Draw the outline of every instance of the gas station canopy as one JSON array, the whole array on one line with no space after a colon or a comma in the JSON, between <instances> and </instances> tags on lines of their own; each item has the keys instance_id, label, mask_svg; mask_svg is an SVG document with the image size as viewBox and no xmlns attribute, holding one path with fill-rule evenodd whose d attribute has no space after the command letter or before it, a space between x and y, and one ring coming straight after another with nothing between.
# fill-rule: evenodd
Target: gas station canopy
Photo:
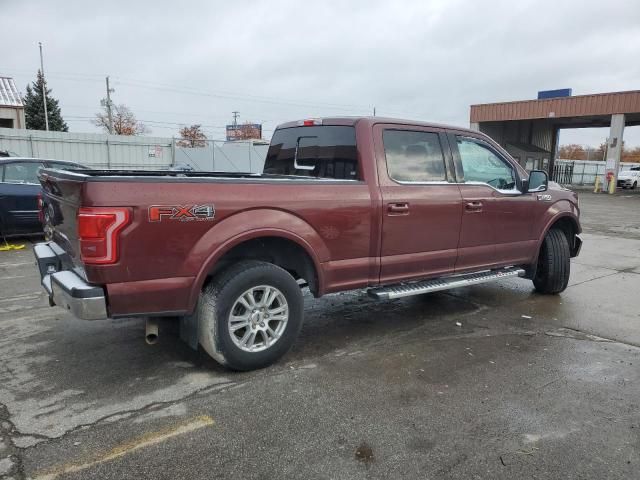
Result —
<instances>
[{"instance_id":1,"label":"gas station canopy","mask_svg":"<svg viewBox=\"0 0 640 480\"><path fill-rule=\"evenodd\" d=\"M557 149L559 129L566 128L610 127L607 154L607 172L612 180L609 191L614 191L620 159L624 126L640 125L640 90L559 97L485 104L472 105L470 111L470 127L487 134L508 150L514 145L529 145L532 154L541 150L549 152L549 160L542 165L552 172ZM526 158L518 159L525 167ZM564 95L571 90L558 90Z\"/></svg>"}]
</instances>

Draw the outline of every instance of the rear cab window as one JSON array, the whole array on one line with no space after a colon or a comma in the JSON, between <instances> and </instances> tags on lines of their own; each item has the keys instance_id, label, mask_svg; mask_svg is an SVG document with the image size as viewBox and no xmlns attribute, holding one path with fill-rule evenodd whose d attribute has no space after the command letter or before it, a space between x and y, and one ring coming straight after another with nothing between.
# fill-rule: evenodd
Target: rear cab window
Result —
<instances>
[{"instance_id":1,"label":"rear cab window","mask_svg":"<svg viewBox=\"0 0 640 480\"><path fill-rule=\"evenodd\" d=\"M276 130L271 141L265 162L263 173L267 174L301 176L322 179L353 180L360 180L355 133L355 128L351 126L316 125L285 128Z\"/></svg>"}]
</instances>

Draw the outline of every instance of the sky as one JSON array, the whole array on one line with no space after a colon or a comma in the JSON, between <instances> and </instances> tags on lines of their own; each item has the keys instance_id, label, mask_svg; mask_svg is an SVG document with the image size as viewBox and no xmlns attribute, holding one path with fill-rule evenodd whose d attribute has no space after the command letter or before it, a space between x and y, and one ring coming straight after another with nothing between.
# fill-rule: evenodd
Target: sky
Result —
<instances>
[{"instance_id":1,"label":"sky","mask_svg":"<svg viewBox=\"0 0 640 480\"><path fill-rule=\"evenodd\" d=\"M538 90L572 87L574 95L640 89L640 3L636 0L581 1L365 0L311 2L298 0L169 2L158 0L91 2L87 1L1 0L0 75L13 77L22 93L39 68L38 42L43 42L46 77L71 131L94 132L98 130L91 122L105 95L105 76L110 75L114 103L128 105L156 136L177 136L180 126L199 123L210 138L223 139L225 125L232 122L232 111L239 111L239 121L262 123L266 139L280 122L303 118L344 115L380 115L469 126L469 106L473 104L536 98ZM563 130L559 143L600 144L608 134L608 129ZM625 129L625 144L640 147L640 126Z\"/></svg>"}]
</instances>

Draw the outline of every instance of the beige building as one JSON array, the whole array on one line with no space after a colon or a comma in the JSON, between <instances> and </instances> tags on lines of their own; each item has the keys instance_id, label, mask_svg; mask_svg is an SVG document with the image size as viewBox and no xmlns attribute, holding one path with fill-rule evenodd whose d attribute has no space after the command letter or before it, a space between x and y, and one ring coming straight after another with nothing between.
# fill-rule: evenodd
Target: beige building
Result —
<instances>
[{"instance_id":1,"label":"beige building","mask_svg":"<svg viewBox=\"0 0 640 480\"><path fill-rule=\"evenodd\" d=\"M16 87L13 78L7 77L0 77L0 128L25 129L26 127L24 105Z\"/></svg>"}]
</instances>

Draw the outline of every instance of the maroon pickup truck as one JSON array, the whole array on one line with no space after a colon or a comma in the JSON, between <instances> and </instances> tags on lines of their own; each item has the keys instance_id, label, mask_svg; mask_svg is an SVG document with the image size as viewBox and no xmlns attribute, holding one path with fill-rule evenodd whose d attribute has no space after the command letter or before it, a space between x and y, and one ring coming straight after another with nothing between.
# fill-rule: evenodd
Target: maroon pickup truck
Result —
<instances>
[{"instance_id":1,"label":"maroon pickup truck","mask_svg":"<svg viewBox=\"0 0 640 480\"><path fill-rule=\"evenodd\" d=\"M229 368L245 370L269 365L287 352L301 329L303 318L303 287L317 297L339 291L365 288L376 298L389 299L517 276L529 278L539 293L554 294L566 289L570 271L570 257L577 256L581 246L578 195L549 181L544 171L525 172L498 144L479 132L454 127L374 117L313 119L283 124L274 133L262 174L237 173L41 170L40 179L44 190L43 207L51 240L34 247L38 265L51 305L58 305L87 320L138 316L147 318L148 338L151 342L157 333L153 317L170 316L179 319L182 338L194 348L200 347Z\"/></svg>"}]
</instances>

